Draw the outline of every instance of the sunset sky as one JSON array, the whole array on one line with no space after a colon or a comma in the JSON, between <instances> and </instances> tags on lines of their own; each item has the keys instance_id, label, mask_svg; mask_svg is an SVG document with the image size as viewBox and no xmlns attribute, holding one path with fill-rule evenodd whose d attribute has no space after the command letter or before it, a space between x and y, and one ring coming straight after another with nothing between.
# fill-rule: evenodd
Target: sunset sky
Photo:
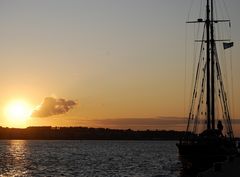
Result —
<instances>
[{"instance_id":1,"label":"sunset sky","mask_svg":"<svg viewBox=\"0 0 240 177\"><path fill-rule=\"evenodd\" d=\"M0 120L0 126L17 127L23 127L40 125L63 126L79 126L146 129L150 127L162 129L171 124L172 128L179 129L175 119L187 116L190 92L184 91L185 69L185 58L186 20L192 0L60 0L0 0ZM240 0L227 1L228 12L232 21L232 30L231 36L235 45L232 51L234 86L234 118L240 118L240 42L240 14L239 10ZM24 121L14 121L14 116L7 112L9 106L10 112L15 102L24 102L26 110L35 110L35 116L31 117ZM43 103L50 105L56 103L60 105L58 110L49 116L47 110L43 113L36 113L36 109ZM188 76L186 83L192 84ZM155 118L162 117L162 122ZM192 63L189 56L187 62ZM189 47L187 53L193 49Z\"/></svg>"}]
</instances>

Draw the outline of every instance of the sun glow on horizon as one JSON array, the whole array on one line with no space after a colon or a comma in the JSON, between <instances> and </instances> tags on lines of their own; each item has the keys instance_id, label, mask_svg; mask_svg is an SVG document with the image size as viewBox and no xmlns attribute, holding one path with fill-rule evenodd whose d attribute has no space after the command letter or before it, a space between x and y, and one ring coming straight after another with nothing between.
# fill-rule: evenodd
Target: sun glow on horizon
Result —
<instances>
[{"instance_id":1,"label":"sun glow on horizon","mask_svg":"<svg viewBox=\"0 0 240 177\"><path fill-rule=\"evenodd\" d=\"M6 105L5 110L5 115L7 118L10 124L14 127L21 127L25 125L27 121L27 119L31 116L32 110L29 104L26 102L22 100L13 100Z\"/></svg>"}]
</instances>

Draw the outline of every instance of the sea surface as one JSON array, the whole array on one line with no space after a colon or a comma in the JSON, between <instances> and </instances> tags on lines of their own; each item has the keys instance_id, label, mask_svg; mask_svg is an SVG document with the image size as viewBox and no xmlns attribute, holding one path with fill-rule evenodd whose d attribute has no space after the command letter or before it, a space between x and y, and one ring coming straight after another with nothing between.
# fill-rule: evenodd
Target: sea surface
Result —
<instances>
[{"instance_id":1,"label":"sea surface","mask_svg":"<svg viewBox=\"0 0 240 177\"><path fill-rule=\"evenodd\" d=\"M179 177L180 175L182 166L178 158L178 154L175 141L103 141L59 140L0 140L0 176L58 176L65 176L69 177L73 176L86 177L163 177Z\"/></svg>"}]
</instances>

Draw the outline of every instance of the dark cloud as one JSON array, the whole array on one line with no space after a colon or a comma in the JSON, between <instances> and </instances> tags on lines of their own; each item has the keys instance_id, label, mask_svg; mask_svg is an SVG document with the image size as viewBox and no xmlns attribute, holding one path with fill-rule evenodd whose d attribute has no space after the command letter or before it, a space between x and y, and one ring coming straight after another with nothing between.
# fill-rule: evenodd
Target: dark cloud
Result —
<instances>
[{"instance_id":1,"label":"dark cloud","mask_svg":"<svg viewBox=\"0 0 240 177\"><path fill-rule=\"evenodd\" d=\"M77 104L76 101L63 99L61 98L57 99L57 98L50 97L46 97L41 104L36 110L34 110L31 116L34 117L47 117L55 115L62 114L66 113L71 109Z\"/></svg>"}]
</instances>

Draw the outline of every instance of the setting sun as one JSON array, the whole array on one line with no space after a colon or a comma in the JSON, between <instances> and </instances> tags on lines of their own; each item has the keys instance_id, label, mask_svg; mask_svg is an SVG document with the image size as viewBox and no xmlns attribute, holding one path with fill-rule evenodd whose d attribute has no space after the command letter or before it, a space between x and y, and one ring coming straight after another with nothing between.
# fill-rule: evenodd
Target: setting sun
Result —
<instances>
[{"instance_id":1,"label":"setting sun","mask_svg":"<svg viewBox=\"0 0 240 177\"><path fill-rule=\"evenodd\" d=\"M29 105L24 101L20 100L15 100L17 101L13 101L8 104L5 109L5 114L8 119L12 125L17 126L24 124L30 116L32 110L31 109Z\"/></svg>"}]
</instances>

